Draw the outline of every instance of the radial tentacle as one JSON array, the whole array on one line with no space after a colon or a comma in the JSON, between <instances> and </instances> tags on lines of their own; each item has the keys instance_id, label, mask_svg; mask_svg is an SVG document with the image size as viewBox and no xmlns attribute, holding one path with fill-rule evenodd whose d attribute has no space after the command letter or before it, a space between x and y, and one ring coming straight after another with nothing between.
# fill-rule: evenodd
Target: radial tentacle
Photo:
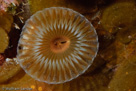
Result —
<instances>
[{"instance_id":1,"label":"radial tentacle","mask_svg":"<svg viewBox=\"0 0 136 91\"><path fill-rule=\"evenodd\" d=\"M29 75L38 80L53 84L56 84L66 82L71 80L77 77L81 74L85 72L87 69L92 63L97 53L98 49L98 44L99 46L97 35L95 30L91 23L83 16L80 14L70 9L57 7L58 8L50 8L40 11L35 14L29 19L27 21L22 31L18 46L18 53L17 57L21 66Z\"/></svg>"}]
</instances>

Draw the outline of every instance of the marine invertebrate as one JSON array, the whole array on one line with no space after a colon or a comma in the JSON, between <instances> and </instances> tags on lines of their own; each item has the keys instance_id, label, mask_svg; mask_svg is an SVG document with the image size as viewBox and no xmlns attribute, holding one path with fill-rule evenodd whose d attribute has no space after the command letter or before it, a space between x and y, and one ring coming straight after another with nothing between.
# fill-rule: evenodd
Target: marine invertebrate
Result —
<instances>
[{"instance_id":1,"label":"marine invertebrate","mask_svg":"<svg viewBox=\"0 0 136 91\"><path fill-rule=\"evenodd\" d=\"M55 84L66 82L71 80L77 77L81 74L83 74L92 63L97 53L98 49L98 40L96 32L93 26L92 25L85 17L78 13L72 10L71 9L58 7L55 8L51 7L53 8L48 8L38 12L32 16L27 21L25 25L22 30L21 37L18 44L17 58L22 68L30 75L34 78L40 81L43 81L48 83Z\"/></svg>"}]
</instances>

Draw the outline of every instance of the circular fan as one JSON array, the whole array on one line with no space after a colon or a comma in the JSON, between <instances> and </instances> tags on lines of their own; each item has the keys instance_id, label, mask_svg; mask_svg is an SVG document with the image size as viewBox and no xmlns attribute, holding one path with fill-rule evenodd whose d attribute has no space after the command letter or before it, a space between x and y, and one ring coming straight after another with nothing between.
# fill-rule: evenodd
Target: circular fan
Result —
<instances>
[{"instance_id":1,"label":"circular fan","mask_svg":"<svg viewBox=\"0 0 136 91\"><path fill-rule=\"evenodd\" d=\"M91 23L83 16L80 14L70 9L66 8L56 7L51 7L53 8L48 8L38 12L32 16L27 21L22 31L20 40L19 41L17 55L18 60L21 66L29 75L38 80L52 84L57 84L69 81L77 77L81 74L85 72L87 69L92 63L97 53L98 49L98 44L99 46L97 35L95 30Z\"/></svg>"}]
</instances>

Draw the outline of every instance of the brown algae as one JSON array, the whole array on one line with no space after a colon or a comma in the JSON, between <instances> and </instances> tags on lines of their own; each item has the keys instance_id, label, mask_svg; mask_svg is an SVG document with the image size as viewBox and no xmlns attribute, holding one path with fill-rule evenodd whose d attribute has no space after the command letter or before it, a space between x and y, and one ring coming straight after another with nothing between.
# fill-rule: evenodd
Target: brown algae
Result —
<instances>
[{"instance_id":1,"label":"brown algae","mask_svg":"<svg viewBox=\"0 0 136 91\"><path fill-rule=\"evenodd\" d=\"M11 30L12 25L13 21L13 16L9 14L4 13L0 13L0 27L4 29L4 31L5 29L8 34Z\"/></svg>"},{"instance_id":2,"label":"brown algae","mask_svg":"<svg viewBox=\"0 0 136 91\"><path fill-rule=\"evenodd\" d=\"M4 29L0 27L0 53L4 53L5 49L8 47L9 39L8 35Z\"/></svg>"},{"instance_id":3,"label":"brown algae","mask_svg":"<svg viewBox=\"0 0 136 91\"><path fill-rule=\"evenodd\" d=\"M130 26L134 24L135 24L136 19L135 14L136 16L136 7L134 3L135 2L120 2L116 3L106 8L103 12L101 21L102 23L103 28L108 31L108 32L113 34L119 31L119 30L128 26Z\"/></svg>"}]
</instances>

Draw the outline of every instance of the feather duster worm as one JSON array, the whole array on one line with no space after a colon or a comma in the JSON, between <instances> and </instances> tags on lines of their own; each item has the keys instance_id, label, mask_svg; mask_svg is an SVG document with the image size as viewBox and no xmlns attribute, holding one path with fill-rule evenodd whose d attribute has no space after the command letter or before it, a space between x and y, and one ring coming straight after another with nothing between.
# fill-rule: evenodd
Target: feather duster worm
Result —
<instances>
[{"instance_id":1,"label":"feather duster worm","mask_svg":"<svg viewBox=\"0 0 136 91\"><path fill-rule=\"evenodd\" d=\"M40 81L41 81L52 84L57 84L66 82L71 80L75 78L84 73L87 69L92 63L97 53L98 49L98 44L99 46L97 35L95 30L91 23L83 16L80 14L70 9L66 8L56 7L51 7L53 8L48 8L38 12L32 16L27 21L22 31L18 46L18 53L17 58L22 68L32 77Z\"/></svg>"}]
</instances>

